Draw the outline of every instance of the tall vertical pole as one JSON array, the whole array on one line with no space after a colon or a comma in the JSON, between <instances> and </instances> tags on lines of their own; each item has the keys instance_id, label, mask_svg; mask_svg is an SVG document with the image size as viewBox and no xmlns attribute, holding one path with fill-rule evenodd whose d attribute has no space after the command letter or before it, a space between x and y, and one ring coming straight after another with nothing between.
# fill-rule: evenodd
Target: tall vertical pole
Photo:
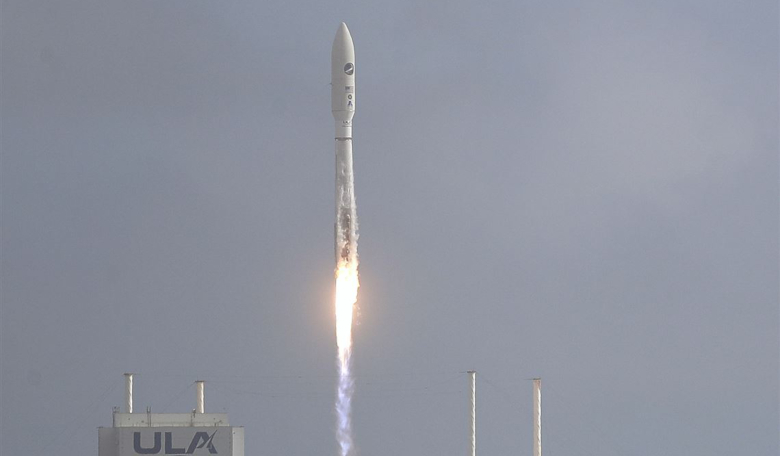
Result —
<instances>
[{"instance_id":1,"label":"tall vertical pole","mask_svg":"<svg viewBox=\"0 0 780 456\"><path fill-rule=\"evenodd\" d=\"M125 384L126 388L125 389L126 396L125 413L133 413L133 375L135 374L129 373L125 373Z\"/></svg>"},{"instance_id":2,"label":"tall vertical pole","mask_svg":"<svg viewBox=\"0 0 780 456\"><path fill-rule=\"evenodd\" d=\"M199 380L195 382L196 384L196 413L202 414L205 413L204 394L204 381Z\"/></svg>"},{"instance_id":3,"label":"tall vertical pole","mask_svg":"<svg viewBox=\"0 0 780 456\"><path fill-rule=\"evenodd\" d=\"M468 371L470 379L470 389L469 393L470 407L470 443L469 456L476 456L476 371Z\"/></svg>"},{"instance_id":4,"label":"tall vertical pole","mask_svg":"<svg viewBox=\"0 0 780 456\"><path fill-rule=\"evenodd\" d=\"M541 456L541 382L541 378L535 378L533 381L533 426L533 456Z\"/></svg>"}]
</instances>

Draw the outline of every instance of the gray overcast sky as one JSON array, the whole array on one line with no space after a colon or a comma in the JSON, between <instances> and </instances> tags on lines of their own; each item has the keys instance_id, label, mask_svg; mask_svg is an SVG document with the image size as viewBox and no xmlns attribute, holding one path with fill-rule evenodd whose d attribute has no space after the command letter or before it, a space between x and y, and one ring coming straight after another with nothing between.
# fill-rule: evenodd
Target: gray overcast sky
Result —
<instances>
[{"instance_id":1,"label":"gray overcast sky","mask_svg":"<svg viewBox=\"0 0 780 456\"><path fill-rule=\"evenodd\" d=\"M778 444L778 4L773 1L515 1L339 2L154 0L2 1L2 218L1 435L3 455L97 455L97 426L110 425L111 406L122 403L122 372L137 371L136 406L183 413L194 408L193 380L207 379L207 410L228 411L234 424L246 426L247 455L334 455L335 346L332 309L334 151L329 82L331 43L340 21L346 21L356 42L358 107L354 135L361 264L360 314L356 328L354 426L360 456L467 454L467 369L478 369L478 452L484 456L530 455L531 446L531 377L543 376L545 455L778 455Z\"/></svg>"}]
</instances>

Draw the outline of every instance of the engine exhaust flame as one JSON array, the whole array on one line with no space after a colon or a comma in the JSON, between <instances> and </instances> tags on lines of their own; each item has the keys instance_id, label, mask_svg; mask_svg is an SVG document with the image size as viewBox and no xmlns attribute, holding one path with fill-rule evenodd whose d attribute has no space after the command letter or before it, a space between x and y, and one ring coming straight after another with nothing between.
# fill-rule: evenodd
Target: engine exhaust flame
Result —
<instances>
[{"instance_id":1,"label":"engine exhaust flame","mask_svg":"<svg viewBox=\"0 0 780 456\"><path fill-rule=\"evenodd\" d=\"M351 373L352 334L352 322L359 284L356 265L341 261L336 271L336 327L339 377L337 391L336 409L337 415L337 438L341 452L341 456L348 456L352 448L351 419L351 400L354 387L354 383Z\"/></svg>"},{"instance_id":2,"label":"engine exhaust flame","mask_svg":"<svg viewBox=\"0 0 780 456\"><path fill-rule=\"evenodd\" d=\"M352 324L354 308L357 298L357 293L359 285L357 268L347 263L338 266L336 273L336 324L337 344L340 360L348 360L351 349L352 329Z\"/></svg>"}]
</instances>

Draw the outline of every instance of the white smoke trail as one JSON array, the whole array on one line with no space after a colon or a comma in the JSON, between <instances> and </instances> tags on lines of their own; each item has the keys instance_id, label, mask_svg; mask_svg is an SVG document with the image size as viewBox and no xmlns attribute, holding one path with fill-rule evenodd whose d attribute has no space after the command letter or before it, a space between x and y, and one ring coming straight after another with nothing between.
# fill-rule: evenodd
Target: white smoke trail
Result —
<instances>
[{"instance_id":1,"label":"white smoke trail","mask_svg":"<svg viewBox=\"0 0 780 456\"><path fill-rule=\"evenodd\" d=\"M337 390L337 394L336 409L338 421L337 426L337 438L341 452L341 456L348 456L353 445L351 427L351 402L354 386L354 382L352 378L350 369L351 357L351 348L344 349L344 351L340 347L338 364L339 372L339 378Z\"/></svg>"}]
</instances>

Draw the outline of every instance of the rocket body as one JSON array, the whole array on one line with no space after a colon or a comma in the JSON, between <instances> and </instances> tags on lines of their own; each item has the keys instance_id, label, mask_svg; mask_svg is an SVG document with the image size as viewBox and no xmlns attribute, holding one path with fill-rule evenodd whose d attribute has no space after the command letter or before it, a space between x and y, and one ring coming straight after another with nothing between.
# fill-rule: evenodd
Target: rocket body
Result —
<instances>
[{"instance_id":1,"label":"rocket body","mask_svg":"<svg viewBox=\"0 0 780 456\"><path fill-rule=\"evenodd\" d=\"M332 52L332 110L336 126L336 139L352 139L352 120L355 109L355 58L353 41L346 24L342 22L333 43Z\"/></svg>"},{"instance_id":2,"label":"rocket body","mask_svg":"<svg viewBox=\"0 0 780 456\"><path fill-rule=\"evenodd\" d=\"M336 182L336 204L335 245L337 266L357 265L357 221L354 185L352 150L352 120L355 110L355 59L353 42L346 24L342 23L333 42L332 53L332 111L335 122Z\"/></svg>"}]
</instances>

